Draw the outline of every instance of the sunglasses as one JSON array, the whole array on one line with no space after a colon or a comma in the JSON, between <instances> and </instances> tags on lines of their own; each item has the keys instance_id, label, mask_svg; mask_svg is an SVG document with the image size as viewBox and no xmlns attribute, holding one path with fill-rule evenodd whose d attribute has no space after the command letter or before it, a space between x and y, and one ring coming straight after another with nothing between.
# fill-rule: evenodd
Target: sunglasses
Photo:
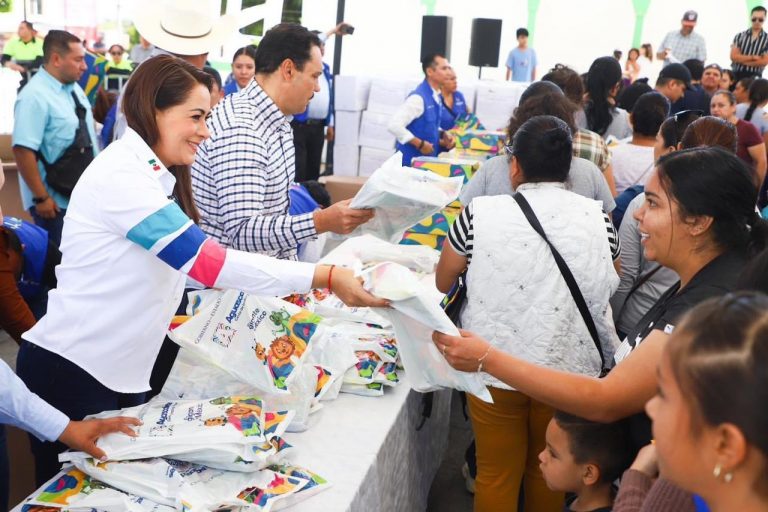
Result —
<instances>
[{"instance_id":1,"label":"sunglasses","mask_svg":"<svg viewBox=\"0 0 768 512\"><path fill-rule=\"evenodd\" d=\"M758 22L763 23L765 20L765 18L754 17L750 20L753 22Z\"/></svg>"},{"instance_id":2,"label":"sunglasses","mask_svg":"<svg viewBox=\"0 0 768 512\"><path fill-rule=\"evenodd\" d=\"M688 124L694 120L699 118L705 114L702 110L685 110L679 112L672 117L675 125L674 133L675 137L673 146L677 147L679 140L679 127L678 123L687 121L690 118L695 117Z\"/></svg>"}]
</instances>

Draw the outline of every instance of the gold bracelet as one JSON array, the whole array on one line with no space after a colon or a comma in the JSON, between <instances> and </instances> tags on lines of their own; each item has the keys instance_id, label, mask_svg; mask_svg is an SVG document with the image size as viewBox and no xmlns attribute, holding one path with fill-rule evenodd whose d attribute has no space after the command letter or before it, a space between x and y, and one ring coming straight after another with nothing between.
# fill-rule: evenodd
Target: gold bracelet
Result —
<instances>
[{"instance_id":1,"label":"gold bracelet","mask_svg":"<svg viewBox=\"0 0 768 512\"><path fill-rule=\"evenodd\" d=\"M484 360L488 357L493 346L489 346L487 350L484 355L480 358L478 360L479 365L477 371L478 372L482 372L483 368L483 364Z\"/></svg>"}]
</instances>

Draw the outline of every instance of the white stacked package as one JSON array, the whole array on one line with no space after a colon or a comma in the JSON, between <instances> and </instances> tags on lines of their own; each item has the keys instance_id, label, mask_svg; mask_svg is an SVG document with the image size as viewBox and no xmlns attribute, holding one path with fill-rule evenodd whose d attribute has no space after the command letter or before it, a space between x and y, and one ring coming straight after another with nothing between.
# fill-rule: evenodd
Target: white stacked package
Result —
<instances>
[{"instance_id":1,"label":"white stacked package","mask_svg":"<svg viewBox=\"0 0 768 512\"><path fill-rule=\"evenodd\" d=\"M108 460L115 461L135 460L156 457L169 457L234 471L255 471L280 459L288 447L280 438L294 414L290 411L272 412L268 419L261 399L251 396L223 396L218 398L198 400L170 400L154 399L146 404L117 411L105 411L89 418L109 418L119 416L135 417L141 420L143 424L135 428L136 438L120 433L111 433L99 438L96 445L107 454ZM90 457L83 452L65 452L59 456L61 461L75 461Z\"/></svg>"},{"instance_id":2,"label":"white stacked package","mask_svg":"<svg viewBox=\"0 0 768 512\"><path fill-rule=\"evenodd\" d=\"M370 77L363 76L341 75L337 75L334 79L334 106L336 111L345 111L358 112L366 109L368 105L369 97L372 81Z\"/></svg>"},{"instance_id":3,"label":"white stacked package","mask_svg":"<svg viewBox=\"0 0 768 512\"><path fill-rule=\"evenodd\" d=\"M365 183L352 200L351 208L373 208L375 212L374 218L360 226L353 232L352 236L369 233L382 239L394 243L398 242L407 228L432 215L457 198L463 184L463 177L444 178L434 173L426 172L402 166L402 155L398 152L387 160Z\"/></svg>"},{"instance_id":4,"label":"white stacked package","mask_svg":"<svg viewBox=\"0 0 768 512\"><path fill-rule=\"evenodd\" d=\"M335 130L334 145L352 146L356 146L360 144L359 139L361 128L362 111L343 111L337 110L334 115L335 125Z\"/></svg>"},{"instance_id":5,"label":"white stacked package","mask_svg":"<svg viewBox=\"0 0 768 512\"><path fill-rule=\"evenodd\" d=\"M252 473L241 473L217 470L190 463L156 458L139 461L101 463L88 459L76 461L77 468L91 477L117 488L133 494L143 496L155 502L191 512L218 510L223 507L242 507L241 510L254 510L268 512L280 502L294 496L289 505L300 500L299 493L309 486L307 497L329 486L324 479L305 469L289 465L282 465Z\"/></svg>"},{"instance_id":6,"label":"white stacked package","mask_svg":"<svg viewBox=\"0 0 768 512\"><path fill-rule=\"evenodd\" d=\"M413 90L418 84L418 81L411 79L404 79L376 77L372 81L368 101L367 110L391 115L402 105L409 92Z\"/></svg>"},{"instance_id":7,"label":"white stacked package","mask_svg":"<svg viewBox=\"0 0 768 512\"><path fill-rule=\"evenodd\" d=\"M360 157L360 149L358 145L350 145L334 144L333 148L334 168L333 172L334 176L358 176Z\"/></svg>"},{"instance_id":8,"label":"white stacked package","mask_svg":"<svg viewBox=\"0 0 768 512\"><path fill-rule=\"evenodd\" d=\"M529 84L516 82L481 81L477 83L475 106L475 114L483 125L489 130L504 130L508 124L514 110L519 103L520 97Z\"/></svg>"},{"instance_id":9,"label":"white stacked package","mask_svg":"<svg viewBox=\"0 0 768 512\"><path fill-rule=\"evenodd\" d=\"M437 331L456 336L460 334L458 330L440 307L434 293L407 268L394 263L382 263L363 272L364 286L374 295L390 300L392 308L384 308L380 311L392 322L398 342L399 353L413 389L423 392L431 391L441 388L452 388L468 392L487 402L492 403L491 395L482 380L480 374L457 371L450 366L432 341L432 332Z\"/></svg>"},{"instance_id":10,"label":"white stacked package","mask_svg":"<svg viewBox=\"0 0 768 512\"><path fill-rule=\"evenodd\" d=\"M243 292L229 290L221 294L190 319L169 333L171 339L197 356L213 364L260 391L268 393L288 393L290 384L311 345L312 338L320 328L320 317L293 304L274 298L252 296Z\"/></svg>"},{"instance_id":11,"label":"white stacked package","mask_svg":"<svg viewBox=\"0 0 768 512\"><path fill-rule=\"evenodd\" d=\"M395 138L388 128L391 117L391 113L383 113L367 110L362 113L360 124L358 142L363 147L392 151L395 147Z\"/></svg>"},{"instance_id":12,"label":"white stacked package","mask_svg":"<svg viewBox=\"0 0 768 512\"><path fill-rule=\"evenodd\" d=\"M360 150L358 173L359 176L369 177L389 159L394 153L394 148L388 149L384 149L362 146Z\"/></svg>"}]
</instances>

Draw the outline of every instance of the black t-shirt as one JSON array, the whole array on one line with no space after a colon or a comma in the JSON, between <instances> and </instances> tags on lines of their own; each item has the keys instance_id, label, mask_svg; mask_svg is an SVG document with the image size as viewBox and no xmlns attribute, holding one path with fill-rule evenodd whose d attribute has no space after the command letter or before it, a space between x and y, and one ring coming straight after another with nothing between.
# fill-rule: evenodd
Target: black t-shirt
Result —
<instances>
[{"instance_id":1,"label":"black t-shirt","mask_svg":"<svg viewBox=\"0 0 768 512\"><path fill-rule=\"evenodd\" d=\"M570 509L571 504L575 501L576 497L574 497L570 499L566 499L566 504L564 505L563 512L572 512L571 507ZM612 512L612 507L599 507L601 508L594 509L588 512Z\"/></svg>"},{"instance_id":2,"label":"black t-shirt","mask_svg":"<svg viewBox=\"0 0 768 512\"><path fill-rule=\"evenodd\" d=\"M643 317L634 329L629 332L625 340L617 351L617 363L620 363L619 357L627 355L654 330L661 330L668 334L672 332L683 315L695 306L710 298L724 295L735 288L740 273L747 261L743 254L733 252L726 252L717 257L702 268L681 291L679 282L662 295L650 310ZM643 412L631 418L632 437L637 449L649 443L652 437L650 420Z\"/></svg>"}]
</instances>

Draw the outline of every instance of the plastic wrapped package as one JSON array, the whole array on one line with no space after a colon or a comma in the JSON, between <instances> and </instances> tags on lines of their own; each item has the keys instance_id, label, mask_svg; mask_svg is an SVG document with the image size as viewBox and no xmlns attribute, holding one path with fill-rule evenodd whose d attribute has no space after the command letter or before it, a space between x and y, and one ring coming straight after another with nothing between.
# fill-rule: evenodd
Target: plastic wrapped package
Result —
<instances>
[{"instance_id":1,"label":"plastic wrapped package","mask_svg":"<svg viewBox=\"0 0 768 512\"><path fill-rule=\"evenodd\" d=\"M89 417L96 418L108 418L118 416L137 417L144 423L134 429L138 437L131 437L121 433L112 433L101 437L96 444L106 453L110 460L132 460L151 457L171 456L186 460L200 450L221 452L223 458L234 460L239 457L247 461L252 461L251 445L266 441L264 411L262 400L251 396L226 396L207 400L190 400L168 401L155 399L146 404L117 411L108 411ZM65 452L59 456L62 461L88 457L82 452Z\"/></svg>"},{"instance_id":2,"label":"plastic wrapped package","mask_svg":"<svg viewBox=\"0 0 768 512\"><path fill-rule=\"evenodd\" d=\"M349 205L353 208L371 208L375 210L375 217L353 231L353 236L368 233L393 243L397 243L406 229L421 220L437 212L443 207L457 198L463 184L463 178L444 178L432 173L427 173L401 166L402 155L398 152L387 160L365 183Z\"/></svg>"},{"instance_id":3,"label":"plastic wrapped package","mask_svg":"<svg viewBox=\"0 0 768 512\"><path fill-rule=\"evenodd\" d=\"M214 300L206 302L207 306L190 319L169 333L172 340L241 380L264 392L287 392L295 369L300 366L310 346L313 337L319 329L320 316L279 299L252 296L238 291L231 290L222 293Z\"/></svg>"},{"instance_id":4,"label":"plastic wrapped package","mask_svg":"<svg viewBox=\"0 0 768 512\"><path fill-rule=\"evenodd\" d=\"M356 271L360 271L366 265L388 262L398 263L414 271L424 273L433 273L439 260L439 253L424 247L403 247L399 245L381 240L371 235L364 235L357 237L349 238L322 259L321 264L333 264L350 268Z\"/></svg>"},{"instance_id":5,"label":"plastic wrapped package","mask_svg":"<svg viewBox=\"0 0 768 512\"><path fill-rule=\"evenodd\" d=\"M356 351L355 353L358 359L356 365L346 371L343 377L343 384L356 384L365 385L373 383L376 375L383 364L378 354L373 351Z\"/></svg>"},{"instance_id":6,"label":"plastic wrapped package","mask_svg":"<svg viewBox=\"0 0 768 512\"><path fill-rule=\"evenodd\" d=\"M284 457L293 450L293 446L275 434L266 441L250 445L247 459L235 453L235 446L230 453L225 450L226 446L209 449L202 447L195 451L183 455L184 461L222 470L241 472L253 472L258 471L269 465L282 461Z\"/></svg>"},{"instance_id":7,"label":"plastic wrapped package","mask_svg":"<svg viewBox=\"0 0 768 512\"><path fill-rule=\"evenodd\" d=\"M475 159L461 159L457 158L451 159L421 156L423 157L417 157L412 160L412 167L433 172L439 176L448 177L461 177L465 184L469 181L480 166L480 162Z\"/></svg>"},{"instance_id":8,"label":"plastic wrapped package","mask_svg":"<svg viewBox=\"0 0 768 512\"><path fill-rule=\"evenodd\" d=\"M443 387L452 388L468 392L487 402L493 401L479 374L462 372L453 369L447 362L432 341L432 332L437 331L452 335L459 335L458 330L446 315L425 285L408 268L392 263L383 263L362 273L366 289L375 295L390 300L391 308L381 309L382 313L392 322L398 343L399 353L413 389L423 392L432 391Z\"/></svg>"},{"instance_id":9,"label":"plastic wrapped package","mask_svg":"<svg viewBox=\"0 0 768 512\"><path fill-rule=\"evenodd\" d=\"M280 500L298 491L308 484L308 480L279 473L265 469L252 473L242 473L213 469L191 463L156 458L146 460L126 462L96 463L91 459L78 461L78 468L92 477L122 489L132 489L145 494L147 498L163 503L172 503L175 507L191 512L199 512L215 510L225 507L241 507L246 510L255 510L267 512Z\"/></svg>"},{"instance_id":10,"label":"plastic wrapped package","mask_svg":"<svg viewBox=\"0 0 768 512\"><path fill-rule=\"evenodd\" d=\"M305 485L295 493L287 496L275 505L274 510L281 510L291 506L329 488L332 484L319 475L305 468L289 464L279 464L266 468L276 473L290 477L302 479L308 481Z\"/></svg>"},{"instance_id":11,"label":"plastic wrapped package","mask_svg":"<svg viewBox=\"0 0 768 512\"><path fill-rule=\"evenodd\" d=\"M351 394L368 397L376 397L384 395L384 384L377 382L367 384L359 384L343 383L341 387L341 392Z\"/></svg>"},{"instance_id":12,"label":"plastic wrapped package","mask_svg":"<svg viewBox=\"0 0 768 512\"><path fill-rule=\"evenodd\" d=\"M387 362L382 364L374 378L374 381L381 383L387 386L396 386L399 382L399 376L397 372L397 363L393 362Z\"/></svg>"},{"instance_id":13,"label":"plastic wrapped package","mask_svg":"<svg viewBox=\"0 0 768 512\"><path fill-rule=\"evenodd\" d=\"M316 372L312 364L302 364L289 387L289 393L261 393L252 386L234 377L229 373L199 357L185 348L181 348L159 397L164 400L203 399L221 394L232 395L239 395L257 393L269 411L282 410L292 410L294 414L287 428L287 432L301 432L309 428L309 417L316 387Z\"/></svg>"},{"instance_id":14,"label":"plastic wrapped package","mask_svg":"<svg viewBox=\"0 0 768 512\"><path fill-rule=\"evenodd\" d=\"M104 483L94 479L72 466L67 466L22 503L21 512L49 512L53 510L65 510L75 512L89 512L93 511L104 512L169 512L176 511L175 507L161 504L139 496L129 494L111 487Z\"/></svg>"}]
</instances>

